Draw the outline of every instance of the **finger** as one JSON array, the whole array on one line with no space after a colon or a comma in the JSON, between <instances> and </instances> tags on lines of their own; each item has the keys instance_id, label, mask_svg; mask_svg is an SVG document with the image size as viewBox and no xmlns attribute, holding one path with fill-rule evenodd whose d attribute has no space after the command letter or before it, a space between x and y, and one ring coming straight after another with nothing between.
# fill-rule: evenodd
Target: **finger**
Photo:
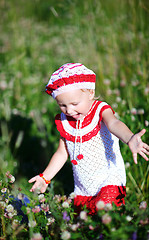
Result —
<instances>
[{"instance_id":1,"label":"finger","mask_svg":"<svg viewBox=\"0 0 149 240\"><path fill-rule=\"evenodd\" d=\"M143 147L141 151L146 154L149 155L149 151L144 148Z\"/></svg>"},{"instance_id":2,"label":"finger","mask_svg":"<svg viewBox=\"0 0 149 240\"><path fill-rule=\"evenodd\" d=\"M145 134L146 130L144 129L143 129L138 133L139 137L141 137Z\"/></svg>"},{"instance_id":3,"label":"finger","mask_svg":"<svg viewBox=\"0 0 149 240\"><path fill-rule=\"evenodd\" d=\"M147 150L149 150L149 144L148 146L145 142L143 145L143 147Z\"/></svg>"},{"instance_id":4,"label":"finger","mask_svg":"<svg viewBox=\"0 0 149 240\"><path fill-rule=\"evenodd\" d=\"M37 176L36 176L32 178L27 182L31 183L37 180L36 179Z\"/></svg>"},{"instance_id":5,"label":"finger","mask_svg":"<svg viewBox=\"0 0 149 240\"><path fill-rule=\"evenodd\" d=\"M143 151L140 151L139 153L147 162L149 159L148 158Z\"/></svg>"},{"instance_id":6,"label":"finger","mask_svg":"<svg viewBox=\"0 0 149 240\"><path fill-rule=\"evenodd\" d=\"M137 153L133 153L133 159L135 163L136 165L137 163Z\"/></svg>"},{"instance_id":7,"label":"finger","mask_svg":"<svg viewBox=\"0 0 149 240\"><path fill-rule=\"evenodd\" d=\"M43 193L47 190L45 189L47 188L43 187L40 189L41 193Z\"/></svg>"}]
</instances>

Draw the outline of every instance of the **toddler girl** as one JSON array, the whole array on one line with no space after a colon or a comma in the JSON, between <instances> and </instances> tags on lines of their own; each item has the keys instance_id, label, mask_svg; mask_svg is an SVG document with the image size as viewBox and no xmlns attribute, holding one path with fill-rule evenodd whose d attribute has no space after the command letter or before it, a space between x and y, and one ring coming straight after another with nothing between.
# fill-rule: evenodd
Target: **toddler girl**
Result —
<instances>
[{"instance_id":1,"label":"toddler girl","mask_svg":"<svg viewBox=\"0 0 149 240\"><path fill-rule=\"evenodd\" d=\"M83 65L79 63L68 63L59 68L58 70L53 73L46 87L46 92L56 100L62 112L62 113L56 116L55 121L57 128L60 133L59 145L50 162L42 174L36 176L29 180L30 183L35 182L30 191L34 191L38 187L42 193L46 191L47 186L50 181L62 167L67 160L69 155L73 167L74 185L74 191L76 195L74 203L78 210L81 210L81 207L85 205L89 211L89 214L93 214L97 212L96 203L100 200L104 201L105 204L114 202L118 206L124 203L124 198L126 195L126 177L125 173L124 162L120 152L119 143L119 139L128 145L133 155L134 162L137 163L137 152L146 160L148 160L146 154L149 155L149 146L141 141L141 136L145 133L145 129L134 135L125 124L116 118L114 114L114 110L105 102L94 100L95 84L96 76L94 72Z\"/></svg>"}]
</instances>

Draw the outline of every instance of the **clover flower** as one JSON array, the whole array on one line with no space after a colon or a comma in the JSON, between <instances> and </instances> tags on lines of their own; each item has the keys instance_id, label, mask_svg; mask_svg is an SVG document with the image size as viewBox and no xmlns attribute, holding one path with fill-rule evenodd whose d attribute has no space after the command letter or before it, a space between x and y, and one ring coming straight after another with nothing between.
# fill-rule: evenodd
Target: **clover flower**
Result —
<instances>
[{"instance_id":1,"label":"clover flower","mask_svg":"<svg viewBox=\"0 0 149 240\"><path fill-rule=\"evenodd\" d=\"M32 228L35 227L37 223L35 222L37 221L31 220L28 222L28 226Z\"/></svg>"},{"instance_id":2,"label":"clover flower","mask_svg":"<svg viewBox=\"0 0 149 240\"><path fill-rule=\"evenodd\" d=\"M107 224L109 224L112 220L111 216L107 213L103 215L102 218L102 223Z\"/></svg>"},{"instance_id":3,"label":"clover flower","mask_svg":"<svg viewBox=\"0 0 149 240\"><path fill-rule=\"evenodd\" d=\"M65 231L61 234L61 238L62 240L66 240L70 239L71 235L70 232L66 231Z\"/></svg>"},{"instance_id":4,"label":"clover flower","mask_svg":"<svg viewBox=\"0 0 149 240\"><path fill-rule=\"evenodd\" d=\"M55 219L52 217L46 219L49 221L47 223L48 226L55 222Z\"/></svg>"},{"instance_id":5,"label":"clover flower","mask_svg":"<svg viewBox=\"0 0 149 240\"><path fill-rule=\"evenodd\" d=\"M2 194L3 193L6 193L7 192L7 188L5 188L1 189Z\"/></svg>"},{"instance_id":6,"label":"clover flower","mask_svg":"<svg viewBox=\"0 0 149 240\"><path fill-rule=\"evenodd\" d=\"M66 201L65 200L62 204L62 207L65 208L69 208L69 203Z\"/></svg>"},{"instance_id":7,"label":"clover flower","mask_svg":"<svg viewBox=\"0 0 149 240\"><path fill-rule=\"evenodd\" d=\"M6 211L9 213L14 211L14 209L13 205L9 204L6 208Z\"/></svg>"},{"instance_id":8,"label":"clover flower","mask_svg":"<svg viewBox=\"0 0 149 240\"><path fill-rule=\"evenodd\" d=\"M101 200L97 202L96 205L97 209L99 210L103 210L105 205L105 203Z\"/></svg>"},{"instance_id":9,"label":"clover flower","mask_svg":"<svg viewBox=\"0 0 149 240\"><path fill-rule=\"evenodd\" d=\"M10 176L10 183L14 183L15 181L15 177L11 175Z\"/></svg>"},{"instance_id":10,"label":"clover flower","mask_svg":"<svg viewBox=\"0 0 149 240\"><path fill-rule=\"evenodd\" d=\"M126 85L126 81L122 79L120 82L120 86L123 87L127 86Z\"/></svg>"},{"instance_id":11,"label":"clover flower","mask_svg":"<svg viewBox=\"0 0 149 240\"><path fill-rule=\"evenodd\" d=\"M86 221L87 221L88 217L87 219L87 212L85 211L81 211L80 214L80 219Z\"/></svg>"},{"instance_id":12,"label":"clover flower","mask_svg":"<svg viewBox=\"0 0 149 240\"><path fill-rule=\"evenodd\" d=\"M126 219L129 223L132 219L132 217L128 215L127 217L126 215Z\"/></svg>"},{"instance_id":13,"label":"clover flower","mask_svg":"<svg viewBox=\"0 0 149 240\"><path fill-rule=\"evenodd\" d=\"M73 230L71 231L76 231L80 225L80 223L76 223L78 224L69 224L69 227Z\"/></svg>"},{"instance_id":14,"label":"clover flower","mask_svg":"<svg viewBox=\"0 0 149 240\"><path fill-rule=\"evenodd\" d=\"M130 166L130 163L128 162L125 163L125 167L127 170Z\"/></svg>"},{"instance_id":15,"label":"clover flower","mask_svg":"<svg viewBox=\"0 0 149 240\"><path fill-rule=\"evenodd\" d=\"M130 110L131 114L136 115L137 113L137 109L135 108L133 108Z\"/></svg>"},{"instance_id":16,"label":"clover flower","mask_svg":"<svg viewBox=\"0 0 149 240\"><path fill-rule=\"evenodd\" d=\"M6 205L7 204L3 201L0 201L0 207L3 209L5 209Z\"/></svg>"},{"instance_id":17,"label":"clover flower","mask_svg":"<svg viewBox=\"0 0 149 240\"><path fill-rule=\"evenodd\" d=\"M38 196L39 202L45 202L45 198L44 194L39 194Z\"/></svg>"},{"instance_id":18,"label":"clover flower","mask_svg":"<svg viewBox=\"0 0 149 240\"><path fill-rule=\"evenodd\" d=\"M147 120L145 120L145 126L148 127L149 125L149 121Z\"/></svg>"},{"instance_id":19,"label":"clover flower","mask_svg":"<svg viewBox=\"0 0 149 240\"><path fill-rule=\"evenodd\" d=\"M142 201L140 204L139 209L146 209L147 207L147 202L146 201Z\"/></svg>"},{"instance_id":20,"label":"clover flower","mask_svg":"<svg viewBox=\"0 0 149 240\"><path fill-rule=\"evenodd\" d=\"M16 219L15 218L12 222L12 229L14 229L14 230L19 226L20 222Z\"/></svg>"},{"instance_id":21,"label":"clover flower","mask_svg":"<svg viewBox=\"0 0 149 240\"><path fill-rule=\"evenodd\" d=\"M42 240L43 238L41 234L39 233L34 233L31 239L32 240Z\"/></svg>"},{"instance_id":22,"label":"clover flower","mask_svg":"<svg viewBox=\"0 0 149 240\"><path fill-rule=\"evenodd\" d=\"M138 109L137 113L140 115L143 115L144 113L144 109Z\"/></svg>"},{"instance_id":23,"label":"clover flower","mask_svg":"<svg viewBox=\"0 0 149 240\"><path fill-rule=\"evenodd\" d=\"M58 203L60 203L62 199L60 195L55 195L53 198L53 200L57 202Z\"/></svg>"},{"instance_id":24,"label":"clover flower","mask_svg":"<svg viewBox=\"0 0 149 240\"><path fill-rule=\"evenodd\" d=\"M70 199L74 199L76 195L73 191L69 196Z\"/></svg>"},{"instance_id":25,"label":"clover flower","mask_svg":"<svg viewBox=\"0 0 149 240\"><path fill-rule=\"evenodd\" d=\"M49 205L47 204L41 204L41 209L46 212L50 211L49 210Z\"/></svg>"},{"instance_id":26,"label":"clover flower","mask_svg":"<svg viewBox=\"0 0 149 240\"><path fill-rule=\"evenodd\" d=\"M111 203L107 203L104 208L106 212L107 211L112 210L112 204Z\"/></svg>"},{"instance_id":27,"label":"clover flower","mask_svg":"<svg viewBox=\"0 0 149 240\"><path fill-rule=\"evenodd\" d=\"M35 206L32 210L32 212L37 213L41 211L39 210L41 210L39 206Z\"/></svg>"}]
</instances>

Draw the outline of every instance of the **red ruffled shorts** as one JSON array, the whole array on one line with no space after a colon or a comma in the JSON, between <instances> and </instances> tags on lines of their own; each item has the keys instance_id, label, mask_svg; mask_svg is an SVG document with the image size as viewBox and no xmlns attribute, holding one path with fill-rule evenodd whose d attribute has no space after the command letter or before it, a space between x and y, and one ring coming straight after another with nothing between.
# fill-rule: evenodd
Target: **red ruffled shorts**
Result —
<instances>
[{"instance_id":1,"label":"red ruffled shorts","mask_svg":"<svg viewBox=\"0 0 149 240\"><path fill-rule=\"evenodd\" d=\"M96 205L98 201L103 201L105 204L110 203L115 203L116 206L120 206L125 203L124 197L126 196L126 188L127 187L123 186L107 185L109 186L102 187L99 193L95 196L85 196L77 195L74 199L74 205L76 209L77 214L78 213L81 211L82 207L86 205L86 207L89 211L89 215L93 215L97 213L97 209Z\"/></svg>"}]
</instances>

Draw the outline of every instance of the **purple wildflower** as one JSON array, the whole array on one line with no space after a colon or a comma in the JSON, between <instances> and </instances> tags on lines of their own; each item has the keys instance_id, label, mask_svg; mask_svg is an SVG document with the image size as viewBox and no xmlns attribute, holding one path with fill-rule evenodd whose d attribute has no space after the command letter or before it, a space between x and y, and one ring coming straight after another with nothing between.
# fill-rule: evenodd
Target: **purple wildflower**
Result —
<instances>
[{"instance_id":1,"label":"purple wildflower","mask_svg":"<svg viewBox=\"0 0 149 240\"><path fill-rule=\"evenodd\" d=\"M134 232L132 235L132 240L137 240L137 232Z\"/></svg>"},{"instance_id":2,"label":"purple wildflower","mask_svg":"<svg viewBox=\"0 0 149 240\"><path fill-rule=\"evenodd\" d=\"M69 221L70 219L70 217L68 216L66 211L64 211L63 214L63 220Z\"/></svg>"},{"instance_id":3,"label":"purple wildflower","mask_svg":"<svg viewBox=\"0 0 149 240\"><path fill-rule=\"evenodd\" d=\"M104 240L103 234L100 234L99 239L100 240Z\"/></svg>"}]
</instances>

